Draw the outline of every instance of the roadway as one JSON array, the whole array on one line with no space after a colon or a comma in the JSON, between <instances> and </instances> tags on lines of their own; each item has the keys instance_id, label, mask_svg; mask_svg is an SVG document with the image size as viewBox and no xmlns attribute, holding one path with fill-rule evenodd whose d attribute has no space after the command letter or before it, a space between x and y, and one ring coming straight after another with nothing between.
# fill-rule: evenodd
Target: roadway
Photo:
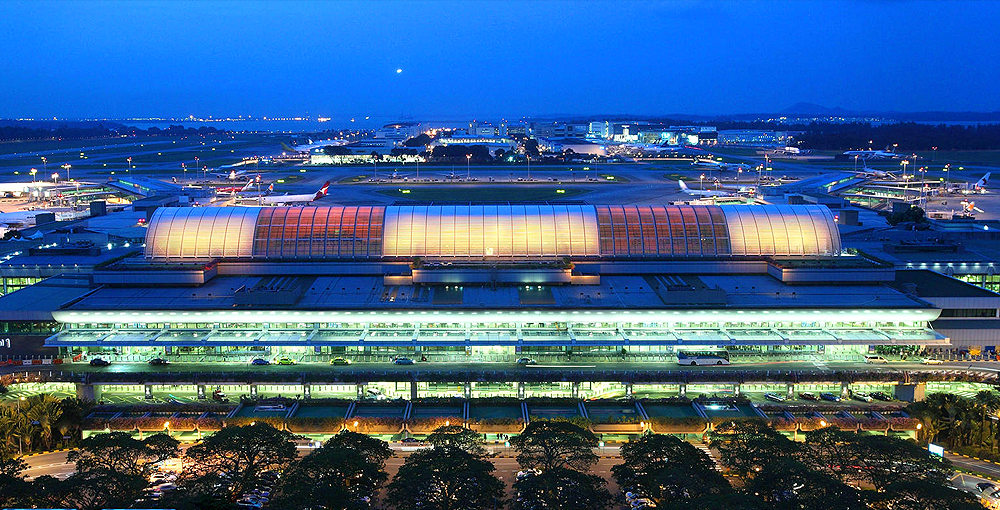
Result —
<instances>
[{"instance_id":1,"label":"roadway","mask_svg":"<svg viewBox=\"0 0 1000 510\"><path fill-rule=\"evenodd\" d=\"M304 373L397 373L455 371L503 371L528 374L542 372L644 372L648 371L691 372L717 371L728 372L746 371L750 372L787 371L828 372L855 370L921 371L928 370L967 370L1000 373L1000 363L987 361L945 362L939 365L924 365L919 362L899 361L882 365L868 364L863 362L826 360L816 356L813 360L736 362L727 366L680 366L676 362L632 361L593 361L583 358L525 366L499 362L417 362L412 365L398 365L387 362L355 362L348 366L335 366L325 362L305 362L292 365L278 365L256 366L245 362L219 361L193 362L173 362L166 366L152 366L142 362L116 362L107 367L93 367L86 363L55 365L9 366L0 368L0 373L63 371L77 373L97 372L120 373L194 373L248 371L254 372L295 374Z\"/></svg>"}]
</instances>

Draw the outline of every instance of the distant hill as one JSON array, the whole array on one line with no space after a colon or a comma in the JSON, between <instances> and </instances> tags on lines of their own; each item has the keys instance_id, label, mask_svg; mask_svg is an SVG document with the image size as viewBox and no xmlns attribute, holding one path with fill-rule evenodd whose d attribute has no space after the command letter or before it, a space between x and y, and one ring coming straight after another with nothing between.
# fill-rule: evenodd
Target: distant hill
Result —
<instances>
[{"instance_id":1,"label":"distant hill","mask_svg":"<svg viewBox=\"0 0 1000 510\"><path fill-rule=\"evenodd\" d=\"M836 116L857 116L859 113L839 107L831 108L808 102L799 102L777 113L796 115L813 115Z\"/></svg>"}]
</instances>

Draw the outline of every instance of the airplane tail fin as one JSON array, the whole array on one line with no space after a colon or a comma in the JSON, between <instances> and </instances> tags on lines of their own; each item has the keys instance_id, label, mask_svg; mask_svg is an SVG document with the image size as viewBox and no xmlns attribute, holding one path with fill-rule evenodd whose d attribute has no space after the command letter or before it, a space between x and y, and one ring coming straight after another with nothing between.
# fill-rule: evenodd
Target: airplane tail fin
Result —
<instances>
[{"instance_id":1,"label":"airplane tail fin","mask_svg":"<svg viewBox=\"0 0 1000 510\"><path fill-rule=\"evenodd\" d=\"M240 191L243 192L248 191L251 187L254 181L252 180L248 180L248 181L243 187Z\"/></svg>"},{"instance_id":2,"label":"airplane tail fin","mask_svg":"<svg viewBox=\"0 0 1000 510\"><path fill-rule=\"evenodd\" d=\"M269 194L268 195L272 193L274 188L274 183L272 182L268 187L265 194Z\"/></svg>"},{"instance_id":3,"label":"airplane tail fin","mask_svg":"<svg viewBox=\"0 0 1000 510\"><path fill-rule=\"evenodd\" d=\"M683 180L678 180L678 183L681 190L686 192L687 191L689 190L688 186L686 184Z\"/></svg>"},{"instance_id":4,"label":"airplane tail fin","mask_svg":"<svg viewBox=\"0 0 1000 510\"><path fill-rule=\"evenodd\" d=\"M328 189L330 185L330 181L327 181L317 193L314 199L315 200L323 197L327 195Z\"/></svg>"},{"instance_id":5,"label":"airplane tail fin","mask_svg":"<svg viewBox=\"0 0 1000 510\"><path fill-rule=\"evenodd\" d=\"M297 152L294 148L290 146L286 143L285 142L281 142L281 146L283 150L290 152Z\"/></svg>"},{"instance_id":6,"label":"airplane tail fin","mask_svg":"<svg viewBox=\"0 0 1000 510\"><path fill-rule=\"evenodd\" d=\"M986 185L990 178L991 174L991 172L987 172L979 181L976 182L975 186L979 188L985 188Z\"/></svg>"}]
</instances>

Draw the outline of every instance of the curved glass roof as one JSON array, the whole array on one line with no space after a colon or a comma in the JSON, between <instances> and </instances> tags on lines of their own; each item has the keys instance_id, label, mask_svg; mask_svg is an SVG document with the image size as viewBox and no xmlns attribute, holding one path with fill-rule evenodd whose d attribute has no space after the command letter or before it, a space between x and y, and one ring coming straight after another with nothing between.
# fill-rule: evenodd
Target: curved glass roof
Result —
<instances>
[{"instance_id":1,"label":"curved glass roof","mask_svg":"<svg viewBox=\"0 0 1000 510\"><path fill-rule=\"evenodd\" d=\"M662 259L667 258L773 256L830 256L840 254L841 244L832 213L825 206L722 206L700 205L660 206L519 205L457 205L453 206L256 207L160 208L155 212L146 235L146 258L173 260L224 258L281 260L368 259L386 258L527 259L566 257L587 258Z\"/></svg>"}]
</instances>

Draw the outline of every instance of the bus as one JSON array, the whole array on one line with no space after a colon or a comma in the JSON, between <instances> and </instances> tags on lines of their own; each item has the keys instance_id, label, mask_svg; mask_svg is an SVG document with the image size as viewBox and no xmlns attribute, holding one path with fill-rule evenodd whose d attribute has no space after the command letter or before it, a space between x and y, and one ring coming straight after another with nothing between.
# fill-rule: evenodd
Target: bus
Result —
<instances>
[{"instance_id":1,"label":"bus","mask_svg":"<svg viewBox=\"0 0 1000 510\"><path fill-rule=\"evenodd\" d=\"M728 351L723 349L707 349L703 350L683 350L677 352L678 364L687 366L708 365L730 365L730 359Z\"/></svg>"}]
</instances>

